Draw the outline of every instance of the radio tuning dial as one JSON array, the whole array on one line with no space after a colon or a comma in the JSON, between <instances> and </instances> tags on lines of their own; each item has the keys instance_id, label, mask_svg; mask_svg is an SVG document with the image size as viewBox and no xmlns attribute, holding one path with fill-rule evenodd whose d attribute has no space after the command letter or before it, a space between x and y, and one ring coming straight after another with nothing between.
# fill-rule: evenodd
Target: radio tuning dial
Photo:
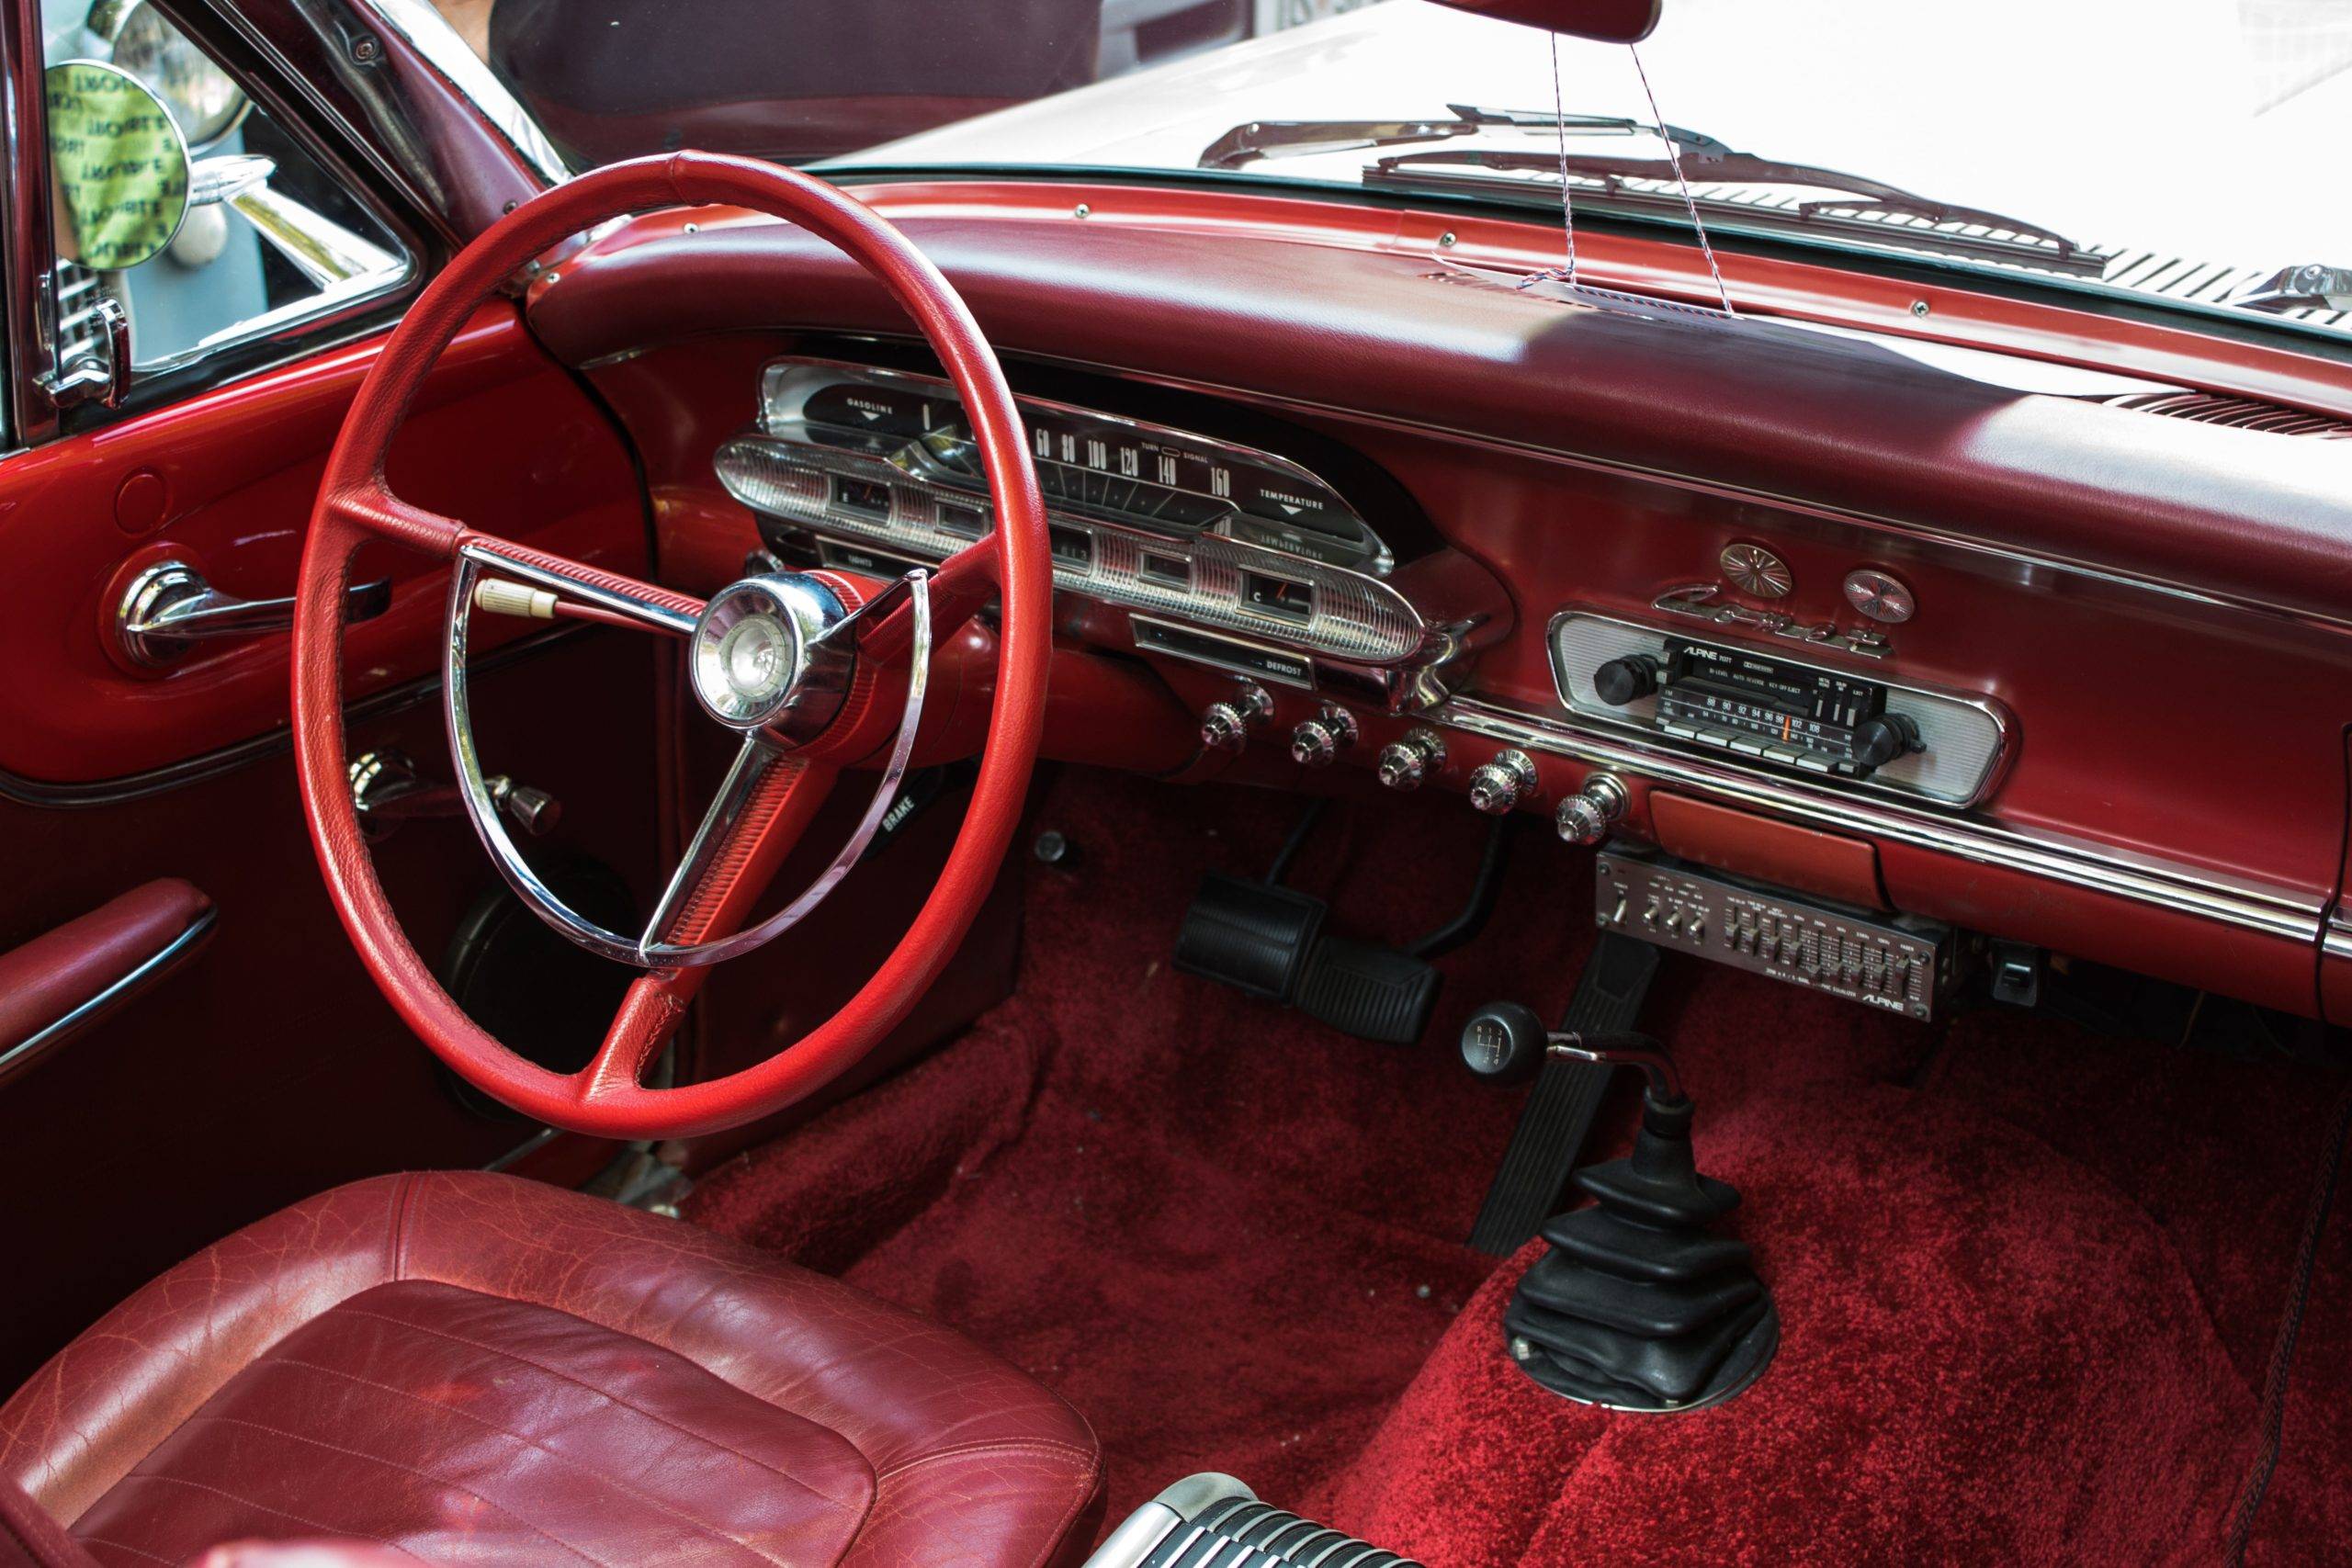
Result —
<instances>
[{"instance_id":1,"label":"radio tuning dial","mask_svg":"<svg viewBox=\"0 0 2352 1568\"><path fill-rule=\"evenodd\" d=\"M1657 658L1645 655L1629 655L1609 660L1597 668L1593 675L1594 689L1600 700L1613 706L1622 706L1652 694L1657 689L1660 662Z\"/></svg>"},{"instance_id":2,"label":"radio tuning dial","mask_svg":"<svg viewBox=\"0 0 2352 1568\"><path fill-rule=\"evenodd\" d=\"M1328 767L1357 741L1359 731L1355 717L1345 708L1327 703L1317 716L1301 723L1293 731L1290 749L1294 761L1307 768Z\"/></svg>"},{"instance_id":3,"label":"radio tuning dial","mask_svg":"<svg viewBox=\"0 0 2352 1568\"><path fill-rule=\"evenodd\" d=\"M1888 713L1861 721L1854 729L1852 739L1852 759L1860 768L1875 769L1921 748L1917 726L1909 716L1897 713Z\"/></svg>"},{"instance_id":4,"label":"radio tuning dial","mask_svg":"<svg viewBox=\"0 0 2352 1568\"><path fill-rule=\"evenodd\" d=\"M1600 843L1624 814L1630 795L1623 781L1607 772L1590 774L1580 792L1563 799L1555 814L1555 825L1560 837L1571 844L1590 845Z\"/></svg>"},{"instance_id":5,"label":"radio tuning dial","mask_svg":"<svg viewBox=\"0 0 2352 1568\"><path fill-rule=\"evenodd\" d=\"M1211 704L1203 714L1199 734L1203 745L1209 750L1238 752L1246 745L1249 733L1272 716L1273 705L1270 695L1253 682L1240 682L1231 698Z\"/></svg>"},{"instance_id":6,"label":"radio tuning dial","mask_svg":"<svg viewBox=\"0 0 2352 1568\"><path fill-rule=\"evenodd\" d=\"M1404 793L1419 788L1431 773L1443 767L1446 752L1443 739L1433 729L1418 726L1398 740L1383 747L1376 760L1376 775L1383 785Z\"/></svg>"},{"instance_id":7,"label":"radio tuning dial","mask_svg":"<svg viewBox=\"0 0 2352 1568\"><path fill-rule=\"evenodd\" d=\"M1507 750L1473 772L1467 787L1472 807L1483 813L1498 816L1510 813L1521 800L1536 794L1541 786L1533 761L1519 750Z\"/></svg>"}]
</instances>

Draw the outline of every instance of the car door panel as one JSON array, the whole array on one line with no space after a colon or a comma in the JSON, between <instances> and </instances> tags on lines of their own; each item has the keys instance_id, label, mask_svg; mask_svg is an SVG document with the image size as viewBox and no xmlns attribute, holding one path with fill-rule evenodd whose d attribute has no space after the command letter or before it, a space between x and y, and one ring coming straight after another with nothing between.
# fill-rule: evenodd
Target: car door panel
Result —
<instances>
[{"instance_id":1,"label":"car door panel","mask_svg":"<svg viewBox=\"0 0 2352 1568\"><path fill-rule=\"evenodd\" d=\"M0 662L17 675L0 690L0 773L41 784L92 784L185 763L286 723L288 640L282 635L206 642L164 670L137 670L120 652L114 627L124 586L141 566L171 557L197 565L211 586L244 598L289 593L324 455L379 343L371 341L0 462L0 577L17 591L17 612L0 621ZM590 399L533 344L510 306L486 308L451 346L395 450L389 477L404 498L507 536L623 571L642 571L645 544L637 486L626 450ZM390 610L350 629L347 670L355 698L430 672L438 666L445 578L436 564L386 547L361 573L393 581ZM488 621L476 637L486 648L525 630L523 623Z\"/></svg>"}]
</instances>

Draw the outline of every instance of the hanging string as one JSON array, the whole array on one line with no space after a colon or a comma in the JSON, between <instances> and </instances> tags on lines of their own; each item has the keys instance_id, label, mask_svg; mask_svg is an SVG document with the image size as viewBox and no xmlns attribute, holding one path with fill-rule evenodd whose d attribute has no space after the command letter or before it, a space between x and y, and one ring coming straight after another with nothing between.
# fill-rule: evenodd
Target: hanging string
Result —
<instances>
[{"instance_id":1,"label":"hanging string","mask_svg":"<svg viewBox=\"0 0 2352 1568\"><path fill-rule=\"evenodd\" d=\"M1549 269L1525 276L1517 287L1523 288L1538 282L1564 279L1571 288L1577 287L1576 243L1569 178L1566 114L1559 60L1558 33L1549 35L1555 111L1555 127L1559 161L1559 177L1565 244L1565 267Z\"/></svg>"},{"instance_id":2,"label":"hanging string","mask_svg":"<svg viewBox=\"0 0 2352 1568\"><path fill-rule=\"evenodd\" d=\"M1681 166L1678 142L1667 127L1635 45L1628 44L1660 139L1665 142L1672 168L1701 247L1715 284L1724 315L1736 316L1722 274ZM1563 175L1565 198L1565 151L1563 154Z\"/></svg>"}]
</instances>

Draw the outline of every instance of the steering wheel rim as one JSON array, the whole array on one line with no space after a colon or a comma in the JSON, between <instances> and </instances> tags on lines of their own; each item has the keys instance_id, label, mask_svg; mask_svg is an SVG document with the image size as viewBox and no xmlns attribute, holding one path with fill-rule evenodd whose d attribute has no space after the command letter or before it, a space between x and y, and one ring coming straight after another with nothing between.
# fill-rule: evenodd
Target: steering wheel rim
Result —
<instances>
[{"instance_id":1,"label":"steering wheel rim","mask_svg":"<svg viewBox=\"0 0 2352 1568\"><path fill-rule=\"evenodd\" d=\"M950 284L900 232L850 197L812 177L754 160L685 152L605 166L533 197L469 243L424 290L369 368L330 456L302 558L294 614L292 700L300 792L331 900L375 983L424 1043L469 1082L509 1106L557 1127L615 1139L684 1136L744 1123L803 1099L859 1060L913 1007L952 954L986 897L1016 829L1040 735L1051 646L1051 567L1044 507L1010 389L994 355ZM701 615L701 601L487 536L396 498L383 478L390 441L431 367L465 321L525 264L558 242L610 218L648 209L721 204L748 208L797 224L848 254L893 296L922 332L955 383L983 455L997 521L995 530L942 570L941 583L956 576L967 614L976 573L986 571L1003 607L989 730L965 822L929 897L869 981L832 1017L759 1064L707 1082L654 1089L636 1080L681 1018L704 968L653 970L636 981L594 1064L564 1075L524 1060L477 1026L440 986L402 932L375 873L347 785L341 667L344 593L355 551L370 537L389 539L453 564L467 547L495 546L505 558L566 572L585 588L638 596L673 614ZM838 765L825 747L854 717L846 710L797 762L745 855L774 869L770 829L796 829L814 806L791 795L808 771ZM749 906L739 881L715 901Z\"/></svg>"}]
</instances>

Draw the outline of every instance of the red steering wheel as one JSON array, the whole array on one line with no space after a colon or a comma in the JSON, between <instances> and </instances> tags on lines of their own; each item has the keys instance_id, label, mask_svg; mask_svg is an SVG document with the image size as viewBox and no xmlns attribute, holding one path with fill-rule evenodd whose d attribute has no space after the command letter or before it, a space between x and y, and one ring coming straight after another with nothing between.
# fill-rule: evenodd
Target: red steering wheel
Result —
<instances>
[{"instance_id":1,"label":"red steering wheel","mask_svg":"<svg viewBox=\"0 0 2352 1568\"><path fill-rule=\"evenodd\" d=\"M292 698L300 792L330 895L369 973L405 1021L457 1073L507 1105L560 1128L619 1139L688 1135L745 1122L802 1099L849 1067L905 1017L952 953L983 902L1013 834L1038 745L1050 651L1051 569L1045 513L1012 395L993 354L946 279L895 228L828 184L754 160L684 152L606 166L534 197L469 243L424 291L370 369L333 449L311 525L296 600ZM884 591L831 572L749 578L704 601L507 542L399 500L383 479L390 439L435 361L474 310L541 251L606 219L649 209L737 205L797 223L854 258L908 310L953 378L986 462L997 526L925 581L918 574ZM368 538L388 539L452 565L445 700L462 795L484 843L524 900L575 942L641 967L590 1066L569 1076L535 1066L482 1032L442 988L399 929L365 847L347 781L341 675L345 592L354 552ZM690 680L706 713L743 738L736 764L643 932L632 938L594 927L539 886L508 840L475 759L464 694L466 628L472 611L522 606L687 638ZM865 830L887 805L914 731L929 642L993 597L1003 611L989 734L965 824L931 895L889 957L840 1012L766 1061L715 1080L658 1089L640 1083L711 964L781 933L845 873L861 838L808 892L755 929L739 929L842 767L889 741L888 699L904 694L895 743Z\"/></svg>"}]
</instances>

